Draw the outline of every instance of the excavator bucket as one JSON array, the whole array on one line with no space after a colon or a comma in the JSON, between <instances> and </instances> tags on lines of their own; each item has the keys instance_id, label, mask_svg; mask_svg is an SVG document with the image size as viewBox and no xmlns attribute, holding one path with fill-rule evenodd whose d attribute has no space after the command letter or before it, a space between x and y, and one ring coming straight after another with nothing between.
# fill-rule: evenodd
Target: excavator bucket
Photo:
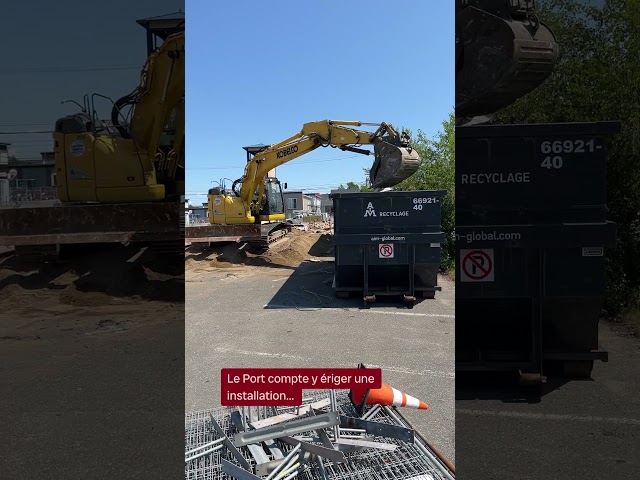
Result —
<instances>
[{"instance_id":1,"label":"excavator bucket","mask_svg":"<svg viewBox=\"0 0 640 480\"><path fill-rule=\"evenodd\" d=\"M536 88L550 76L558 59L558 46L551 30L542 23L523 20L505 19L474 7L469 7L456 13L456 115L460 118L491 114L507 106Z\"/></svg>"},{"instance_id":2,"label":"excavator bucket","mask_svg":"<svg viewBox=\"0 0 640 480\"><path fill-rule=\"evenodd\" d=\"M416 150L404 147L400 147L385 141L379 141L374 146L375 161L370 171L370 178L371 186L375 188L382 188L395 186L415 173L421 164L421 160Z\"/></svg>"}]
</instances>

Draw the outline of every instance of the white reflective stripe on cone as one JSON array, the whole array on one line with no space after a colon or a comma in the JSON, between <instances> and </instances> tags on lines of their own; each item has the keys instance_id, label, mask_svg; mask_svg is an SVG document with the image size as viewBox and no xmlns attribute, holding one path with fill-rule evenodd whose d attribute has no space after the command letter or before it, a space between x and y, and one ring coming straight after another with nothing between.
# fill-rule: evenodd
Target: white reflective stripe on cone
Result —
<instances>
[{"instance_id":1,"label":"white reflective stripe on cone","mask_svg":"<svg viewBox=\"0 0 640 480\"><path fill-rule=\"evenodd\" d=\"M406 406L408 407L419 408L420 404L420 401L416 398L409 395L405 394L406 398Z\"/></svg>"},{"instance_id":2,"label":"white reflective stripe on cone","mask_svg":"<svg viewBox=\"0 0 640 480\"><path fill-rule=\"evenodd\" d=\"M396 389L392 387L391 387L393 391L393 406L402 406L403 402L403 393Z\"/></svg>"}]
</instances>

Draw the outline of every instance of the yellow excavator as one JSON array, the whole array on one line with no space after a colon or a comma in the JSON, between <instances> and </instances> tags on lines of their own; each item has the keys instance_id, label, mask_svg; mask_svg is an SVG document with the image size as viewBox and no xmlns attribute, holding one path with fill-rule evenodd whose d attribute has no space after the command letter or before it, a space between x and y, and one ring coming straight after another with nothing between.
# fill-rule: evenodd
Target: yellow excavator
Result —
<instances>
[{"instance_id":1,"label":"yellow excavator","mask_svg":"<svg viewBox=\"0 0 640 480\"><path fill-rule=\"evenodd\" d=\"M283 192L279 180L268 176L269 172L277 167L319 148L330 146L341 150L367 155L374 154L375 159L370 171L370 185L375 188L391 187L412 175L420 167L421 160L416 150L412 148L410 136L404 132L400 133L389 123L365 123L358 121L323 120L304 124L300 132L278 143L267 146L249 156L243 176L234 182L230 190L221 187L210 189L208 193L208 203L209 221L217 232L210 236L225 237L222 232L234 230L233 225L260 225L260 242L267 244L286 232ZM374 132L363 131L355 128L362 126L377 126ZM363 145L372 145L374 150L359 148Z\"/></svg>"},{"instance_id":2,"label":"yellow excavator","mask_svg":"<svg viewBox=\"0 0 640 480\"><path fill-rule=\"evenodd\" d=\"M169 36L158 49L149 56L142 70L140 85L131 93L119 99L113 106L110 123L97 119L93 103L94 95L90 98L86 96L82 112L59 119L55 124L54 145L58 197L62 203L111 202L176 201L184 194L184 89L185 40L184 31ZM122 120L126 107L130 107L130 123Z\"/></svg>"},{"instance_id":3,"label":"yellow excavator","mask_svg":"<svg viewBox=\"0 0 640 480\"><path fill-rule=\"evenodd\" d=\"M7 209L0 210L0 245L15 246L16 253L38 251L57 253L62 244L151 242L152 247L173 252L182 241L180 226L183 222L184 172L184 115L185 83L184 76L185 54L184 18L151 19L137 22L147 29L148 57L142 69L140 83L131 93L114 102L110 120L98 118L94 104L96 98L108 98L98 94L85 95L80 112L57 119L54 131L55 174L58 197L61 204L48 207ZM156 48L155 41L159 38L163 43Z\"/></svg>"}]
</instances>

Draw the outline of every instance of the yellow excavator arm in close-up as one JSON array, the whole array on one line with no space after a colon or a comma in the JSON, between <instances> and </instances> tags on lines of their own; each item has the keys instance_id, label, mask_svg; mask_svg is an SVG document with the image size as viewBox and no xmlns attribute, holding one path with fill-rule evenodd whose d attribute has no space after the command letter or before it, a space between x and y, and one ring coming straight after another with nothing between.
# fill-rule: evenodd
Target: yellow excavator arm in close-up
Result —
<instances>
[{"instance_id":1,"label":"yellow excavator arm in close-up","mask_svg":"<svg viewBox=\"0 0 640 480\"><path fill-rule=\"evenodd\" d=\"M150 54L142 70L140 85L134 91L115 102L111 115L111 125L98 119L93 106L93 95L89 103L86 95L84 111L60 119L55 123L54 142L58 196L63 203L160 201L179 198L184 192L184 99L185 37L183 31L169 36L158 49ZM130 124L123 122L123 108L132 107Z\"/></svg>"},{"instance_id":2,"label":"yellow excavator arm in close-up","mask_svg":"<svg viewBox=\"0 0 640 480\"><path fill-rule=\"evenodd\" d=\"M404 133L400 134L388 123L373 124L356 121L339 121L325 120L305 124L300 132L276 144L271 145L256 153L247 163L243 176L234 182L231 193L218 188L210 189L208 197L209 219L211 224L239 224L256 223L262 221L276 221L285 219L284 202L280 185L277 179L267 177L268 173L275 168L321 147L331 146L343 150L367 155L374 153L375 159L370 174L371 185L375 188L389 187L397 184L414 173L419 167L421 160L417 152L412 148L409 136ZM364 125L377 126L375 133L354 129ZM374 145L374 152L357 147L362 145Z\"/></svg>"}]
</instances>

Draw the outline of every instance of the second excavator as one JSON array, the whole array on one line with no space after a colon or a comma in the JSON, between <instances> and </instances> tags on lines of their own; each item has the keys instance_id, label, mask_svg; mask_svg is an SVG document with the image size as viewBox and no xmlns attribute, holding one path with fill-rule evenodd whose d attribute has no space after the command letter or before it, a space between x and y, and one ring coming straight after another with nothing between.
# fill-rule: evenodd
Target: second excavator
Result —
<instances>
[{"instance_id":1,"label":"second excavator","mask_svg":"<svg viewBox=\"0 0 640 480\"><path fill-rule=\"evenodd\" d=\"M148 56L143 67L139 85L129 94L114 102L110 120L100 119L94 104L94 98L111 99L99 94L85 95L81 111L56 120L54 133L55 177L59 204L45 207L0 210L0 245L15 246L17 252L26 253L47 251L58 254L60 244L70 244L124 242L150 242L155 247L174 252L182 240L179 230L184 192L184 75L185 53L184 18L165 18L154 28L154 19L137 21L147 29L147 40L163 40L158 49L148 45Z\"/></svg>"},{"instance_id":2,"label":"second excavator","mask_svg":"<svg viewBox=\"0 0 640 480\"><path fill-rule=\"evenodd\" d=\"M57 121L54 135L58 197L63 203L82 203L95 202L106 203L171 201L177 203L184 192L184 82L185 38L183 31L169 36L158 49L150 54L143 68L140 85L131 93L114 102L110 123L98 120L93 105L93 97L85 96L85 105L82 112L62 118ZM122 121L124 108L132 107L131 120L128 124Z\"/></svg>"},{"instance_id":3,"label":"second excavator","mask_svg":"<svg viewBox=\"0 0 640 480\"><path fill-rule=\"evenodd\" d=\"M283 194L279 179L267 175L275 168L321 147L331 147L346 151L367 155L374 154L374 161L369 174L371 187L379 189L396 185L416 172L421 163L420 157L411 144L410 136L404 132L398 132L390 123L365 123L358 121L323 120L304 124L300 132L278 143L266 147L248 156L243 176L233 182L230 190L223 187L210 189L208 193L208 210L210 226L207 232L197 227L194 235L211 239L230 239L238 231L237 239L243 238L249 242L264 247L287 232L289 225L284 223L285 214ZM372 126L378 128L373 132L363 131L353 127ZM360 147L364 145L373 145L373 152Z\"/></svg>"}]
</instances>

